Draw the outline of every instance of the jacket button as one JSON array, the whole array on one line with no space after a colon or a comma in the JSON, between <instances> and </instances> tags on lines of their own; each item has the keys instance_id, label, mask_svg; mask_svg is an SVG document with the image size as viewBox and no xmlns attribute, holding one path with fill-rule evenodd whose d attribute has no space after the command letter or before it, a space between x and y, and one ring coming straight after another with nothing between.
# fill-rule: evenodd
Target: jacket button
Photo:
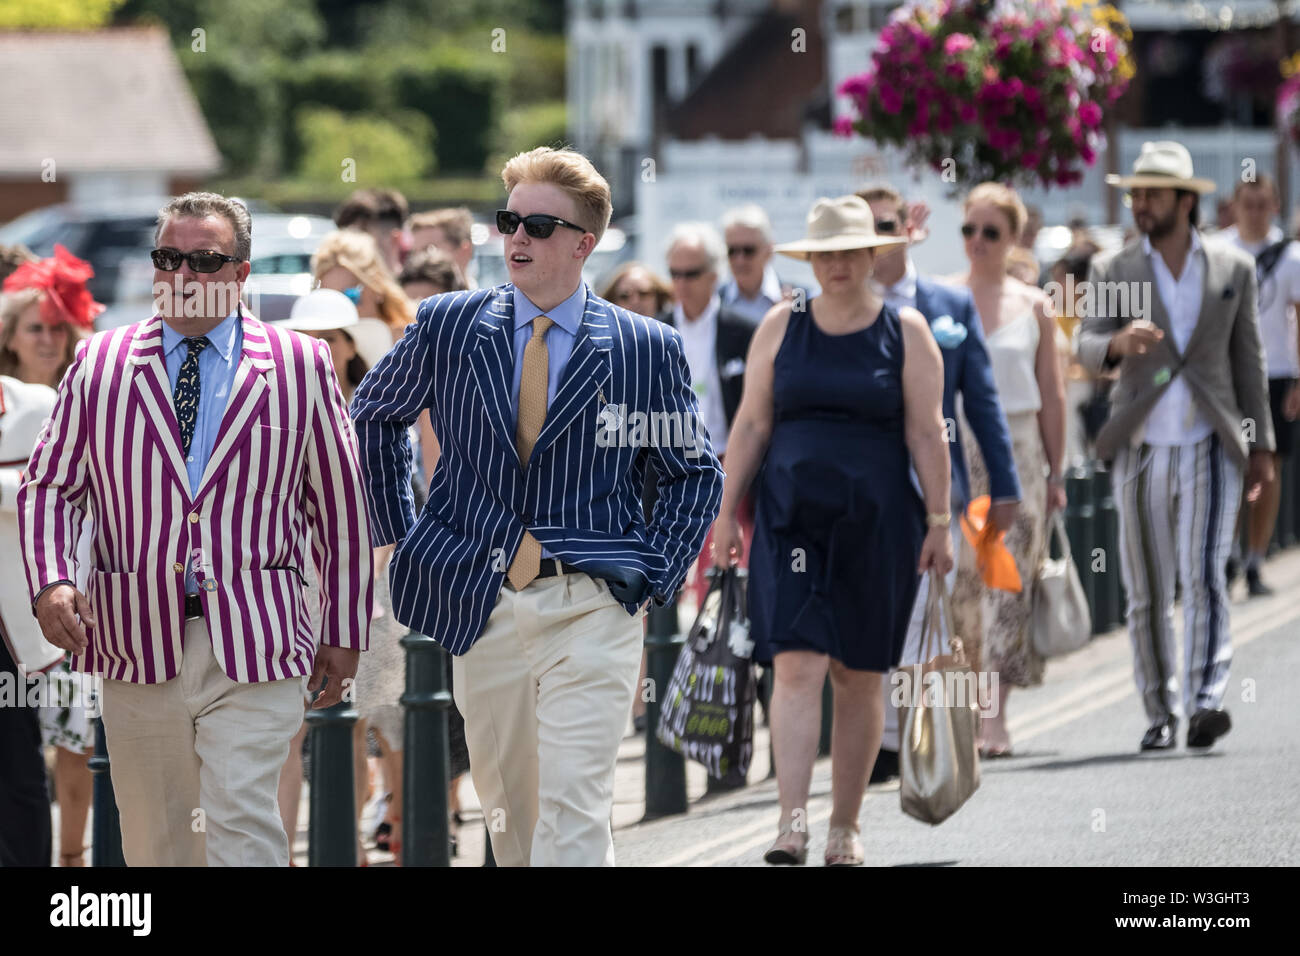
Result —
<instances>
[{"instance_id":1,"label":"jacket button","mask_svg":"<svg viewBox=\"0 0 1300 956\"><path fill-rule=\"evenodd\" d=\"M174 572L178 573L182 573L184 570L184 566L181 562L177 562L173 564L173 568Z\"/></svg>"},{"instance_id":2,"label":"jacket button","mask_svg":"<svg viewBox=\"0 0 1300 956\"><path fill-rule=\"evenodd\" d=\"M199 522L199 517L197 513L191 513L189 516L189 521L191 524L195 524Z\"/></svg>"}]
</instances>

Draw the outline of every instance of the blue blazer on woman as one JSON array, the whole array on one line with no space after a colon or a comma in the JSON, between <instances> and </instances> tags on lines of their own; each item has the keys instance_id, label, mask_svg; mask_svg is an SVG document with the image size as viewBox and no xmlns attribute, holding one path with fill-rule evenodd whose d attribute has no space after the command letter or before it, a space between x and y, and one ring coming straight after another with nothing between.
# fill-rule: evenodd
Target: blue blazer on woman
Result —
<instances>
[{"instance_id":1,"label":"blue blazer on woman","mask_svg":"<svg viewBox=\"0 0 1300 956\"><path fill-rule=\"evenodd\" d=\"M969 290L945 285L918 276L916 283L916 308L927 320L940 346L944 365L943 416L952 429L953 445L950 452L954 500L963 507L970 501L970 482L956 422L955 400L958 390L962 394L964 414L974 433L990 477L990 493L993 500L1019 500L1021 496L1008 425L998 396L980 320Z\"/></svg>"},{"instance_id":2,"label":"blue blazer on woman","mask_svg":"<svg viewBox=\"0 0 1300 956\"><path fill-rule=\"evenodd\" d=\"M723 474L702 426L680 335L672 327L608 303L587 289L583 320L526 470L519 465L512 407L514 286L509 285L426 298L401 341L362 380L352 402L374 545L398 542L389 570L394 612L399 622L435 639L453 654L464 654L479 637L496 602L508 568L527 529L554 556L606 582L630 615L651 596L662 605L676 593L720 508ZM411 450L406 430L427 407L442 450L424 509L416 520L410 488ZM641 496L647 461L653 457L660 496L648 523L642 513Z\"/></svg>"}]
</instances>

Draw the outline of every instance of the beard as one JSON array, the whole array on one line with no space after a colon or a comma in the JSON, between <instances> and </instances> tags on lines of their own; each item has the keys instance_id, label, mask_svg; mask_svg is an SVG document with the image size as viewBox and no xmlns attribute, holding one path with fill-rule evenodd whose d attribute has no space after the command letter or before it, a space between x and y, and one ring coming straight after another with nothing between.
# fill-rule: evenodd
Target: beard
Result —
<instances>
[{"instance_id":1,"label":"beard","mask_svg":"<svg viewBox=\"0 0 1300 956\"><path fill-rule=\"evenodd\" d=\"M1174 231L1177 221L1178 211L1176 207L1163 216L1152 213L1148 214L1150 223L1149 227L1145 230L1140 223L1137 228L1143 232L1152 240L1159 240L1165 238Z\"/></svg>"}]
</instances>

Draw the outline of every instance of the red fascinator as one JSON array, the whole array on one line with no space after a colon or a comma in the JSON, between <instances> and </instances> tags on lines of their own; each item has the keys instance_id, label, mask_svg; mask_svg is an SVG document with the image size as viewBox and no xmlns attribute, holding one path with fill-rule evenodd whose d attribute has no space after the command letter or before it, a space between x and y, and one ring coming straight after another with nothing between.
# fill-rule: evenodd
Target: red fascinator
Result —
<instances>
[{"instance_id":1,"label":"red fascinator","mask_svg":"<svg viewBox=\"0 0 1300 956\"><path fill-rule=\"evenodd\" d=\"M51 326L66 322L83 329L93 331L95 317L104 311L105 306L92 298L86 284L94 274L93 266L73 255L63 245L55 244L53 257L23 264L4 281L3 289L7 294L33 288L41 289L46 293L41 302L41 319Z\"/></svg>"}]
</instances>

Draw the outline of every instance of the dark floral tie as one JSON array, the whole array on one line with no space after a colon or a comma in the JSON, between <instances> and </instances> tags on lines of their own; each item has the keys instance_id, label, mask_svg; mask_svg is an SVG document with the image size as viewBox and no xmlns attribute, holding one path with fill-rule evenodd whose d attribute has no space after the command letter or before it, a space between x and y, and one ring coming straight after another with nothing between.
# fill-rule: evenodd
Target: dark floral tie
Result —
<instances>
[{"instance_id":1,"label":"dark floral tie","mask_svg":"<svg viewBox=\"0 0 1300 956\"><path fill-rule=\"evenodd\" d=\"M180 370L173 393L174 409L178 420L183 455L188 455L194 432L200 396L200 382L199 359L200 354L210 343L206 337L189 337L184 340L188 350Z\"/></svg>"}]
</instances>

